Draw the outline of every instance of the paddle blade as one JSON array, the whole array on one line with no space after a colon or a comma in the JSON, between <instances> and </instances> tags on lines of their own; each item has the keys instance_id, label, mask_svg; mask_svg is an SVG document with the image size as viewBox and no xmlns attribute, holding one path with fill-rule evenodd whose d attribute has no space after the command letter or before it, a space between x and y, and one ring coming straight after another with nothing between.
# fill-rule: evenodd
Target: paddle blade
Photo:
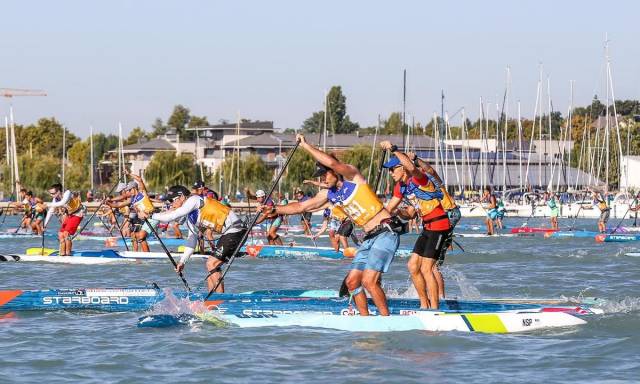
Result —
<instances>
[{"instance_id":1,"label":"paddle blade","mask_svg":"<svg viewBox=\"0 0 640 384\"><path fill-rule=\"evenodd\" d=\"M54 249L37 247L38 248L33 247L35 248L28 248L26 251L26 255L38 256L41 255L47 256L52 254L52 253L58 251Z\"/></svg>"}]
</instances>

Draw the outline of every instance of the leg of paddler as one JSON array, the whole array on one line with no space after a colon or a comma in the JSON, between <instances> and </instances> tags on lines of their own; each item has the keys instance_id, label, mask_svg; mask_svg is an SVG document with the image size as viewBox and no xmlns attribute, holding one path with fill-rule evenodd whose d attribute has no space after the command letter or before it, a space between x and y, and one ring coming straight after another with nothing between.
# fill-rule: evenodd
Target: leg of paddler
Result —
<instances>
[{"instance_id":1,"label":"leg of paddler","mask_svg":"<svg viewBox=\"0 0 640 384\"><path fill-rule=\"evenodd\" d=\"M206 265L208 273L211 273L211 271L215 271L207 280L208 289L210 290L214 288L217 284L221 276L221 272L220 272L223 261L218 259L214 256L210 256L207 260ZM221 282L216 289L216 293L224 293L224 282Z\"/></svg>"},{"instance_id":2,"label":"leg of paddler","mask_svg":"<svg viewBox=\"0 0 640 384\"><path fill-rule=\"evenodd\" d=\"M362 275L362 285L370 295L373 302L378 309L380 315L384 316L388 316L389 312L387 304L386 296L380 284L382 272L377 271L369 269L365 269Z\"/></svg>"},{"instance_id":3,"label":"leg of paddler","mask_svg":"<svg viewBox=\"0 0 640 384\"><path fill-rule=\"evenodd\" d=\"M434 266L436 260L431 258L424 258L421 265L421 271L427 285L427 290L429 298L430 308L433 309L439 309L439 303L438 284L435 276L433 272Z\"/></svg>"},{"instance_id":4,"label":"leg of paddler","mask_svg":"<svg viewBox=\"0 0 640 384\"><path fill-rule=\"evenodd\" d=\"M367 298L362 286L363 271L356 269L352 269L347 276L345 282L351 296L351 298L354 302L358 311L361 316L369 316Z\"/></svg>"},{"instance_id":5,"label":"leg of paddler","mask_svg":"<svg viewBox=\"0 0 640 384\"><path fill-rule=\"evenodd\" d=\"M67 233L65 232L60 231L59 233L58 231L59 249L59 255L61 256L65 256L66 254L66 244L65 240L67 236Z\"/></svg>"},{"instance_id":6,"label":"leg of paddler","mask_svg":"<svg viewBox=\"0 0 640 384\"><path fill-rule=\"evenodd\" d=\"M420 304L420 309L429 309L429 303L426 286L426 282L421 272L422 257L416 253L412 253L409 260L407 264L411 279L413 283L419 298Z\"/></svg>"}]
</instances>

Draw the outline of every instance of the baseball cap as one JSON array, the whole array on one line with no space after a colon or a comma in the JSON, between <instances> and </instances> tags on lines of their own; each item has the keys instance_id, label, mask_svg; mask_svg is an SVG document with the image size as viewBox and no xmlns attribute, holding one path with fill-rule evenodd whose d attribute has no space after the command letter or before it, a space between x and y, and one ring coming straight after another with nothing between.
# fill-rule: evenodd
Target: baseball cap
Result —
<instances>
[{"instance_id":1,"label":"baseball cap","mask_svg":"<svg viewBox=\"0 0 640 384\"><path fill-rule=\"evenodd\" d=\"M131 181L125 185L125 190L130 190L134 188L138 188L138 185L136 181Z\"/></svg>"},{"instance_id":2,"label":"baseball cap","mask_svg":"<svg viewBox=\"0 0 640 384\"><path fill-rule=\"evenodd\" d=\"M266 195L266 193L262 190L257 190L256 193L256 197L265 197Z\"/></svg>"},{"instance_id":3,"label":"baseball cap","mask_svg":"<svg viewBox=\"0 0 640 384\"><path fill-rule=\"evenodd\" d=\"M387 162L383 164L383 167L386 168L394 168L401 165L401 163L397 156L392 156Z\"/></svg>"},{"instance_id":4,"label":"baseball cap","mask_svg":"<svg viewBox=\"0 0 640 384\"><path fill-rule=\"evenodd\" d=\"M320 163L318 162L316 162L316 170L312 176L313 177L319 177L324 175L329 169Z\"/></svg>"},{"instance_id":5,"label":"baseball cap","mask_svg":"<svg viewBox=\"0 0 640 384\"><path fill-rule=\"evenodd\" d=\"M181 185L176 185L171 187L170 187L166 194L163 196L163 200L171 202L172 201L180 196L189 196L190 194L189 190L185 187Z\"/></svg>"},{"instance_id":6,"label":"baseball cap","mask_svg":"<svg viewBox=\"0 0 640 384\"><path fill-rule=\"evenodd\" d=\"M199 181L194 182L192 186L193 189L198 189L203 188L205 187L205 183L203 181L199 180Z\"/></svg>"},{"instance_id":7,"label":"baseball cap","mask_svg":"<svg viewBox=\"0 0 640 384\"><path fill-rule=\"evenodd\" d=\"M115 192L118 193L119 193L126 189L126 184L121 182L120 182L115 189Z\"/></svg>"}]
</instances>

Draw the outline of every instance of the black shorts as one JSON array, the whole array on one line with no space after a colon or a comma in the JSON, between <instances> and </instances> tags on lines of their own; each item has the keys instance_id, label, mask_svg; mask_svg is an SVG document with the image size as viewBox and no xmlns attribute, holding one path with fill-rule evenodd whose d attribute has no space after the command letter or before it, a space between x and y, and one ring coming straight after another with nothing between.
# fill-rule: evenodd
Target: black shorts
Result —
<instances>
[{"instance_id":1,"label":"black shorts","mask_svg":"<svg viewBox=\"0 0 640 384\"><path fill-rule=\"evenodd\" d=\"M350 237L353 232L354 228L354 227L353 223L349 220L345 220L340 226L337 231L338 235L346 237Z\"/></svg>"},{"instance_id":2,"label":"black shorts","mask_svg":"<svg viewBox=\"0 0 640 384\"><path fill-rule=\"evenodd\" d=\"M247 229L242 230L234 233L225 234L221 236L218 240L216 245L216 249L211 256L223 262L228 261L233 254L238 245L242 239Z\"/></svg>"},{"instance_id":3,"label":"black shorts","mask_svg":"<svg viewBox=\"0 0 640 384\"><path fill-rule=\"evenodd\" d=\"M444 245L441 250L437 261L437 265L441 267L445 259L446 253L453 242L453 230L450 230L445 239Z\"/></svg>"},{"instance_id":4,"label":"black shorts","mask_svg":"<svg viewBox=\"0 0 640 384\"><path fill-rule=\"evenodd\" d=\"M305 212L300 216L302 216L302 220L305 221L310 224L312 217L312 212Z\"/></svg>"},{"instance_id":5,"label":"black shorts","mask_svg":"<svg viewBox=\"0 0 640 384\"><path fill-rule=\"evenodd\" d=\"M429 231L423 230L416 242L413 249L413 253L417 254L420 256L437 260L441 257L441 252L446 242L450 230L438 231Z\"/></svg>"}]
</instances>

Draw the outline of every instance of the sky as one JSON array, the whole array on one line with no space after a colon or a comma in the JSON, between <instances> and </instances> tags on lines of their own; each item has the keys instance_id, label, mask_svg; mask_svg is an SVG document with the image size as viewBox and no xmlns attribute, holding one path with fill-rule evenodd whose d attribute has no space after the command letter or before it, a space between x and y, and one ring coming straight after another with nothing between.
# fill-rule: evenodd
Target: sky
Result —
<instances>
[{"instance_id":1,"label":"sky","mask_svg":"<svg viewBox=\"0 0 640 384\"><path fill-rule=\"evenodd\" d=\"M570 80L574 81L574 105L588 105L595 93L603 100L606 96L604 40L608 36L615 97L619 99L640 99L640 54L638 49L640 1L625 1L347 1L343 0L307 1L165 1L161 0L59 1L14 0L3 2L0 32L0 88L45 89L49 96L13 98L16 123L29 124L42 117L55 117L71 131L85 138L91 125L98 132L117 133L118 122L122 122L125 133L138 126L148 130L157 116L166 121L176 103L189 107L194 115L207 116L211 124L223 119L234 121L238 117L273 121L277 128L298 128L314 111L321 110L325 91L339 84L347 98L347 113L362 126L375 125L378 116L402 110L402 72L407 69L407 117L424 123L440 110L440 90L445 92L445 110L451 114L463 107L468 118L478 117L480 97L494 105L501 102L506 85L506 68L510 67L511 79L508 113L513 116L520 99L523 117L533 116L541 62L545 89L549 77L554 108L565 113L570 104ZM0 100L0 118L8 112L8 100Z\"/></svg>"}]
</instances>

